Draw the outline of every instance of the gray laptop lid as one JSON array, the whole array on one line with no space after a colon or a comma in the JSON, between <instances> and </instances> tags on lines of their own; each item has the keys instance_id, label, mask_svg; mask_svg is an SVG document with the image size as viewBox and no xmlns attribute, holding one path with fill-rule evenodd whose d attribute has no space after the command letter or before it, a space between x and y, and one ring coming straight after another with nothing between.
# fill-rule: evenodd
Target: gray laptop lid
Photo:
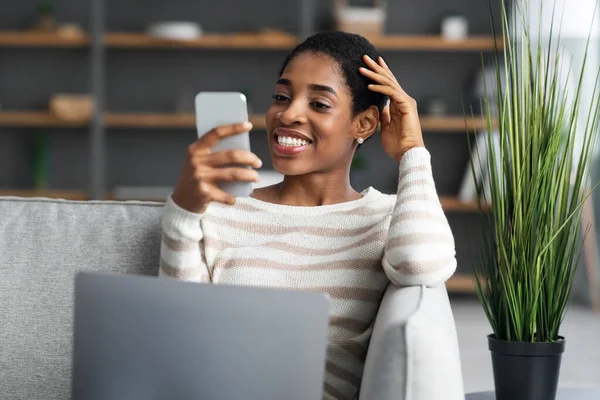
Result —
<instances>
[{"instance_id":1,"label":"gray laptop lid","mask_svg":"<svg viewBox=\"0 0 600 400\"><path fill-rule=\"evenodd\" d=\"M329 299L325 294L281 291L254 288L192 283L150 277L89 273L77 274L75 286L73 400L154 399L259 400L321 400L323 387L329 308Z\"/></svg>"}]
</instances>

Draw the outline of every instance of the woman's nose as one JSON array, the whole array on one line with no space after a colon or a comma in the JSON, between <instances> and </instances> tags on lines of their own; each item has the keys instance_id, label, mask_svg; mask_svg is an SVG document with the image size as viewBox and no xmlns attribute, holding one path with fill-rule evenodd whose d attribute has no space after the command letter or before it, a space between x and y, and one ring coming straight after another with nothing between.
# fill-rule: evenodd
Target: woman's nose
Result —
<instances>
[{"instance_id":1,"label":"woman's nose","mask_svg":"<svg viewBox=\"0 0 600 400\"><path fill-rule=\"evenodd\" d=\"M306 122L306 118L305 111L301 105L296 102L291 102L285 110L280 112L277 116L280 121L285 125L302 124Z\"/></svg>"}]
</instances>

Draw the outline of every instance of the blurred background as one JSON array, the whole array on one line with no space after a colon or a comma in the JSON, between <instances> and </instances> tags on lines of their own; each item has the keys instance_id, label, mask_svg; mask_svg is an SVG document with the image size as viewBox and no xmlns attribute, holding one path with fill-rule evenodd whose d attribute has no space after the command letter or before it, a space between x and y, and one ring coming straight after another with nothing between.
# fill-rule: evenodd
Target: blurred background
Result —
<instances>
[{"instance_id":1,"label":"blurred background","mask_svg":"<svg viewBox=\"0 0 600 400\"><path fill-rule=\"evenodd\" d=\"M262 158L261 185L281 179L271 168L263 121L283 58L298 42L317 31L339 29L366 35L378 48L407 92L418 101L426 145L431 153L436 185L456 239L458 271L447 284L455 305L467 390L492 388L485 336L489 329L479 306L475 302L471 268L481 246L481 223L474 200L479 183L473 182L468 165L468 138L482 128L481 120L468 120L468 135L462 108L478 113L483 79L482 64L493 54L495 43L490 22L500 28L500 0L285 0L22 0L18 1L0 0L0 196L13 195L75 199L164 200L176 183L187 146L196 139L193 99L199 91L241 91L246 95L255 129L251 135L252 150ZM386 193L395 193L398 176L397 165L385 155L378 140L369 140L361 148L352 165L351 178L356 190L372 186ZM574 289L574 300L588 310L599 297L596 226L593 230ZM600 381L599 367L581 368L581 357L593 357L597 367L600 353L590 353L582 337L580 351L573 350L565 360L562 379L574 385ZM597 315L583 311L568 318L571 343L577 343L577 335L600 330ZM578 61L585 53L580 29L565 35ZM597 194L586 213L586 224L594 224L600 212ZM599 65L600 41L595 36L590 52L594 69ZM592 15L582 9L569 23L578 27L581 15Z\"/></svg>"},{"instance_id":2,"label":"blurred background","mask_svg":"<svg viewBox=\"0 0 600 400\"><path fill-rule=\"evenodd\" d=\"M468 167L468 145L462 108L480 104L475 92L483 55L491 54L494 49L488 1L463 0L366 0L362 1L270 0L171 0L24 0L17 2L1 1L0 23L0 194L87 199L163 200L175 185L187 146L196 138L193 98L201 90L237 90L246 94L255 131L251 135L252 150L264 160L261 183L267 184L279 178L272 173L263 121L282 61L295 44L316 31L338 29L364 34L379 48L407 92L418 100L426 143L433 156L433 168L438 189L457 238L459 262L463 270L450 285L454 292L471 292L469 248L478 245L479 219L472 196L462 201L457 196ZM370 185L384 192L395 193L398 176L396 164L385 155L378 140L367 141L352 164L352 181L358 191ZM495 23L499 24L499 6L493 12Z\"/></svg>"}]
</instances>

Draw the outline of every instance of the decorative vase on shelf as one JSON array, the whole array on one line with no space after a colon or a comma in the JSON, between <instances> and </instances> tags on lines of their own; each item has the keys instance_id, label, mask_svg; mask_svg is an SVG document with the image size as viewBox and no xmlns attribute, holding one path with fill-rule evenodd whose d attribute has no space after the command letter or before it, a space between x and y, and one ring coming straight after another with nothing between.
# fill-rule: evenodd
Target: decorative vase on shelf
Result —
<instances>
[{"instance_id":1,"label":"decorative vase on shelf","mask_svg":"<svg viewBox=\"0 0 600 400\"><path fill-rule=\"evenodd\" d=\"M57 29L57 23L54 14L54 5L52 1L43 1L38 8L38 21L36 29L41 31L52 32Z\"/></svg>"},{"instance_id":2,"label":"decorative vase on shelf","mask_svg":"<svg viewBox=\"0 0 600 400\"><path fill-rule=\"evenodd\" d=\"M337 30L358 34L368 37L375 37L383 35L386 15L386 0L373 0L373 6L367 7L350 6L347 0L334 0L334 7L335 26Z\"/></svg>"},{"instance_id":3,"label":"decorative vase on shelf","mask_svg":"<svg viewBox=\"0 0 600 400\"><path fill-rule=\"evenodd\" d=\"M441 35L444 39L449 40L465 40L468 36L468 26L469 28L468 19L464 16L456 13L452 13L445 16L442 20L440 30Z\"/></svg>"},{"instance_id":4,"label":"decorative vase on shelf","mask_svg":"<svg viewBox=\"0 0 600 400\"><path fill-rule=\"evenodd\" d=\"M594 82L584 82L585 69L569 69L570 57L565 57L560 37L561 7L557 7L556 19L531 24L531 15L545 15L528 0L513 0L511 9L507 0L501 0L503 43L498 45L493 64L494 84L485 88L483 113L486 127L486 156L479 172L477 151L471 148L470 163L474 179L481 170L489 190L477 191L476 195L484 225L489 227L484 233L484 244L481 256L473 265L477 294L492 329L488 339L494 376L496 400L552 400L556 398L565 339L560 333L578 264L578 255L582 240L582 207L597 182L590 182L590 165L600 126L600 87L595 86L593 100L588 107L582 106L581 86L590 85L594 88ZM549 45L535 36L535 32L543 32L539 24L551 24L558 37ZM592 76L597 77L600 68L594 68Z\"/></svg>"}]
</instances>

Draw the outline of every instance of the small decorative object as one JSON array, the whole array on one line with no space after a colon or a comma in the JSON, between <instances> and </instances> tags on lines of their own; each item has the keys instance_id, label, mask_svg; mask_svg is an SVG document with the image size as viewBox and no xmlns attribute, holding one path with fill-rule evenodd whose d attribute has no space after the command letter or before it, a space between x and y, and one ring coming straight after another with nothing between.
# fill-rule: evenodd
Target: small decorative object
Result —
<instances>
[{"instance_id":1,"label":"small decorative object","mask_svg":"<svg viewBox=\"0 0 600 400\"><path fill-rule=\"evenodd\" d=\"M600 97L595 86L588 106L578 87L590 84L583 79L590 64L577 68L570 68L568 55L560 38L553 39L551 46L531 35L543 30L540 23L532 26L530 14L543 15L540 9L530 9L528 0L501 0L501 28L499 34L504 39L495 53L493 68L497 87L486 87L484 115L488 153L484 168L484 178L489 182L489 194L476 193L485 227L483 252L474 266L475 283L478 296L493 332L488 337L488 346L491 353L495 387L495 400L556 400L562 354L565 348L565 338L561 329L570 296L585 228L582 224L583 205L597 184L590 174L590 167L598 137L600 121ZM550 19L543 22L560 33L560 14L553 18L553 11ZM475 179L476 154L471 150L471 163ZM508 16L513 8L519 14L509 23ZM596 65L590 74L595 78L600 71ZM499 145L493 145L496 131ZM487 106L494 99L494 107Z\"/></svg>"},{"instance_id":2,"label":"small decorative object","mask_svg":"<svg viewBox=\"0 0 600 400\"><path fill-rule=\"evenodd\" d=\"M56 20L54 16L54 5L52 1L46 0L48 1L42 1L38 7L38 21L36 29L44 31L55 31L57 26Z\"/></svg>"},{"instance_id":3,"label":"small decorative object","mask_svg":"<svg viewBox=\"0 0 600 400\"><path fill-rule=\"evenodd\" d=\"M62 38L70 40L82 39L85 35L84 31L79 24L71 23L66 23L64 24L60 24L56 30L56 34Z\"/></svg>"},{"instance_id":4,"label":"small decorative object","mask_svg":"<svg viewBox=\"0 0 600 400\"><path fill-rule=\"evenodd\" d=\"M439 98L433 98L426 102L426 114L433 116L442 116L447 115L447 104L443 99Z\"/></svg>"},{"instance_id":5,"label":"small decorative object","mask_svg":"<svg viewBox=\"0 0 600 400\"><path fill-rule=\"evenodd\" d=\"M466 17L461 15L456 14L452 14L443 18L441 25L441 33L442 37L448 40L462 40L468 37L468 21Z\"/></svg>"},{"instance_id":6,"label":"small decorative object","mask_svg":"<svg viewBox=\"0 0 600 400\"><path fill-rule=\"evenodd\" d=\"M87 121L91 119L94 109L94 103L91 97L92 96L71 94L56 94L51 99L49 103L49 108L50 112L60 119L67 121Z\"/></svg>"},{"instance_id":7,"label":"small decorative object","mask_svg":"<svg viewBox=\"0 0 600 400\"><path fill-rule=\"evenodd\" d=\"M364 7L348 6L348 0L335 0L334 7L334 15L337 30L358 34L368 37L374 37L382 35L384 30L384 24L386 15L385 6L385 0L374 0L374 7Z\"/></svg>"},{"instance_id":8,"label":"small decorative object","mask_svg":"<svg viewBox=\"0 0 600 400\"><path fill-rule=\"evenodd\" d=\"M182 41L198 39L203 33L201 26L198 24L193 22L173 21L166 21L155 23L149 26L148 32L151 36L162 39L171 40L178 40Z\"/></svg>"}]
</instances>

